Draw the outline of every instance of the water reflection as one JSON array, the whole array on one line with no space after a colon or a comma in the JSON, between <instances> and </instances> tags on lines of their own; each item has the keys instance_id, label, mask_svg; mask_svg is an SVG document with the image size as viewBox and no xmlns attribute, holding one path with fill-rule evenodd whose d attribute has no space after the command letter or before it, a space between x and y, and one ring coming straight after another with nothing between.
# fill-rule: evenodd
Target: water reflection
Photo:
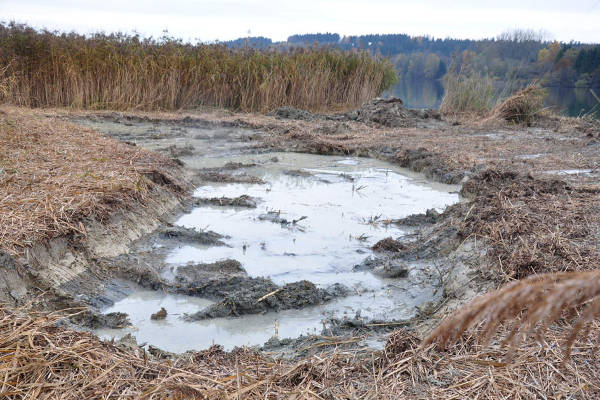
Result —
<instances>
[{"instance_id":1,"label":"water reflection","mask_svg":"<svg viewBox=\"0 0 600 400\"><path fill-rule=\"evenodd\" d=\"M385 92L382 97L398 97L402 99L407 107L419 109L428 108L439 108L444 95L444 88L441 81L423 80L406 80L400 82ZM595 117L600 117L600 104L594 97L588 88L575 88L553 87L548 89L548 94L546 101L546 106L551 108L556 112L562 115L575 117L584 115L591 112L595 112ZM600 90L596 90L597 94Z\"/></svg>"}]
</instances>

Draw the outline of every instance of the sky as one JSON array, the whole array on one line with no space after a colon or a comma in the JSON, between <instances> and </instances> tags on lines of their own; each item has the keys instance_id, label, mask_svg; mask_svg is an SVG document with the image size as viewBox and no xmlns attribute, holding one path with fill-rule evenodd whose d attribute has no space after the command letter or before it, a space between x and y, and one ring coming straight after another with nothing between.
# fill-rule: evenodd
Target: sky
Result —
<instances>
[{"instance_id":1,"label":"sky","mask_svg":"<svg viewBox=\"0 0 600 400\"><path fill-rule=\"evenodd\" d=\"M336 32L342 35L357 35L371 33L406 33L414 36L427 35L439 38L470 38L474 39L494 37L505 31L519 28L545 32L548 39L600 43L600 0L544 0L540 1L514 0L439 0L403 1L381 0L360 1L354 0L298 0L294 1L272 0L245 1L241 0L208 1L200 0L95 0L0 0L0 20L26 23L37 28L84 33L107 32L137 32L144 36L160 37L166 29L171 36L189 41L200 40L206 42L229 40L249 36L264 36L279 41L298 33Z\"/></svg>"}]
</instances>

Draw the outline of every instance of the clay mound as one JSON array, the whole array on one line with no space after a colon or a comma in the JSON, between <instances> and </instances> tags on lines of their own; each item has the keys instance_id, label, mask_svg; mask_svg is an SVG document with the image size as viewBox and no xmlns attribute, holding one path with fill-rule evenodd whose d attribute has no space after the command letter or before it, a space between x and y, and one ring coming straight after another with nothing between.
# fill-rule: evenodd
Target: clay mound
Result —
<instances>
[{"instance_id":1,"label":"clay mound","mask_svg":"<svg viewBox=\"0 0 600 400\"><path fill-rule=\"evenodd\" d=\"M437 111L429 109L421 110L415 110L406 108L402 100L398 98L375 98L363 104L358 110L342 114L326 115L313 113L289 107L281 107L268 114L281 119L312 120L356 121L367 123L374 123L392 128L411 127L416 126L418 120L431 119L440 119L440 115Z\"/></svg>"},{"instance_id":2,"label":"clay mound","mask_svg":"<svg viewBox=\"0 0 600 400\"><path fill-rule=\"evenodd\" d=\"M377 123L389 127L411 127L415 125L415 120L420 119L430 119L428 118L440 119L440 114L432 109L416 110L406 108L402 100L398 98L375 98L362 105L356 112L347 114L351 117L356 113L356 120L361 122L372 123Z\"/></svg>"}]
</instances>

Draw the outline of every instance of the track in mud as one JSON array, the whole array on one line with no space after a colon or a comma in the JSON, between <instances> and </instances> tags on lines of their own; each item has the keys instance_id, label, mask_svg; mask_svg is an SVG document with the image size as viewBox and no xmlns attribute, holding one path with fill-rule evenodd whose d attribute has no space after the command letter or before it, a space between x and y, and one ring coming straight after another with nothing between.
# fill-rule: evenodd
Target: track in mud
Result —
<instances>
[{"instance_id":1,"label":"track in mud","mask_svg":"<svg viewBox=\"0 0 600 400\"><path fill-rule=\"evenodd\" d=\"M161 136L159 127L150 129L149 146L156 148L159 141L164 149L189 148L190 152L179 156L189 166L193 166L202 182L194 193L196 206L177 220L175 225L196 232L214 232L220 235L214 242L203 242L174 234L167 242L150 238L143 246L146 259L172 289L184 283L187 290L155 291L120 282L126 295L102 312L126 312L132 327L122 329L101 328L95 332L108 339L131 333L139 340L173 352L205 348L215 343L231 348L242 345L261 345L276 334L281 338L320 333L331 319L354 319L364 321L401 321L414 317L423 304L439 299L439 278L434 265L418 262L409 263L391 258L375 258L371 246L389 236L411 241L410 228L399 226L393 221L434 208L441 209L458 201L457 187L430 183L419 176L385 162L371 159L286 153L271 153L244 145L250 132L236 128L221 129L217 138L211 128L177 127L170 125L165 128L175 137ZM101 122L94 127L122 138L135 139L141 145L148 145L140 134L148 126L108 124ZM225 259L238 260L242 267L226 272L210 263ZM153 320L149 317L163 306L168 313L165 319ZM236 281L239 285L222 289L226 282ZM191 290L207 282L215 287Z\"/></svg>"}]
</instances>

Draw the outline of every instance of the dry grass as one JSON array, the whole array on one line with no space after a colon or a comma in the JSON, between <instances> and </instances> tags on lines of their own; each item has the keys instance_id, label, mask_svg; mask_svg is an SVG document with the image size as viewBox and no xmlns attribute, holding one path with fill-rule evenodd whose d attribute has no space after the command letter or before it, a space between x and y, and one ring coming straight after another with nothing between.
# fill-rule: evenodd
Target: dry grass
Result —
<instances>
[{"instance_id":1,"label":"dry grass","mask_svg":"<svg viewBox=\"0 0 600 400\"><path fill-rule=\"evenodd\" d=\"M11 23L7 25L0 24L0 65L7 67L0 68L0 101L16 105L32 107L67 107L93 109L175 110L211 106L231 108L246 111L267 111L284 105L319 111L335 108L352 108L377 95L394 83L396 77L392 63L382 59L375 59L365 52L345 52L325 48L259 51L252 49L230 49L223 45L188 44L172 38L148 39L120 34L98 34L88 38L74 33L62 35L46 31L36 31L30 27Z\"/></svg>"},{"instance_id":2,"label":"dry grass","mask_svg":"<svg viewBox=\"0 0 600 400\"><path fill-rule=\"evenodd\" d=\"M86 234L81 220L88 218L103 219L116 210L137 204L145 204L151 197L151 190L157 183L164 184L170 183L173 190L179 189L170 173L174 164L157 154L104 137L92 130L51 118L45 118L23 110L7 108L0 110L0 212L0 250L16 255L27 246L69 233Z\"/></svg>"},{"instance_id":3,"label":"dry grass","mask_svg":"<svg viewBox=\"0 0 600 400\"><path fill-rule=\"evenodd\" d=\"M492 108L494 104L496 95L496 90L493 82L491 78L474 73L470 74L448 74L444 79L445 92L444 97L440 106L440 112L447 116L461 117L461 119L467 118L480 117L487 114Z\"/></svg>"},{"instance_id":4,"label":"dry grass","mask_svg":"<svg viewBox=\"0 0 600 400\"><path fill-rule=\"evenodd\" d=\"M430 346L422 351L419 338L402 329L390 337L384 351L346 349L339 345L298 361L275 360L247 349L238 349L228 354L215 346L203 352L191 352L172 359L157 359L135 345L119 346L100 341L90 333L76 332L56 325L60 318L57 314L46 315L29 313L25 316L0 308L0 366L1 396L10 399L72 399L91 398L114 399L283 399L441 399L560 398L593 399L600 395L599 377L600 363L593 355L594 340L588 338L575 341L571 358L563 365L559 338L564 329L556 326L550 329L548 341L544 347L529 342L518 349L511 363L506 362L507 353L494 340L486 350L469 338L441 352ZM345 338L324 338L324 342L339 343ZM591 333L596 335L599 331L596 323Z\"/></svg>"},{"instance_id":5,"label":"dry grass","mask_svg":"<svg viewBox=\"0 0 600 400\"><path fill-rule=\"evenodd\" d=\"M515 348L518 342L534 333L540 342L547 332L549 324L553 323L567 313L576 314L583 305L580 317L576 319L566 341L567 357L578 334L583 330L583 336L587 336L592 326L592 321L600 317L600 271L596 271L552 273L537 275L510 283L500 290L486 294L463 307L454 315L443 322L425 341L425 345L436 342L444 346L459 339L468 330L476 325L480 330L479 336L483 344L487 345L502 323L508 321L516 321L505 341Z\"/></svg>"},{"instance_id":6,"label":"dry grass","mask_svg":"<svg viewBox=\"0 0 600 400\"><path fill-rule=\"evenodd\" d=\"M474 177L462 187L463 194L473 197L472 203L457 205L457 218L455 224L464 238L473 236L485 240L491 247L487 257L503 282L539 273L566 271L577 271L595 268L600 264L600 250L597 245L598 229L600 225L600 191L589 187L572 188L563 181L549 179L539 180L512 172L488 170Z\"/></svg>"},{"instance_id":7,"label":"dry grass","mask_svg":"<svg viewBox=\"0 0 600 400\"><path fill-rule=\"evenodd\" d=\"M545 90L538 86L532 84L507 98L495 107L491 112L492 116L503 119L510 122L519 123L530 123L534 120L539 117L544 109L544 100L547 94Z\"/></svg>"}]
</instances>

